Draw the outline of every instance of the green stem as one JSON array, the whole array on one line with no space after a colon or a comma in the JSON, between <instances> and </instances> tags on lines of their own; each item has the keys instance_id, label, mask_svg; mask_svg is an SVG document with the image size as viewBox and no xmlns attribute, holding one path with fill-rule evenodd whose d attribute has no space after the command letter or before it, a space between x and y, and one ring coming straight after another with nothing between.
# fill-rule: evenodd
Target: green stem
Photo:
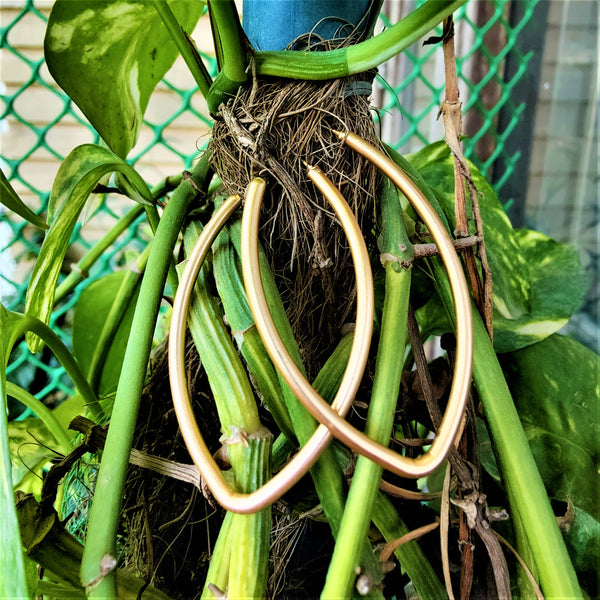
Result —
<instances>
[{"instance_id":1,"label":"green stem","mask_svg":"<svg viewBox=\"0 0 600 600\"><path fill-rule=\"evenodd\" d=\"M161 18L172 39L176 45L180 53L192 75L202 95L206 98L212 83L212 80L207 69L202 60L194 43L185 32L171 10L166 0L153 0L154 7Z\"/></svg>"},{"instance_id":2,"label":"green stem","mask_svg":"<svg viewBox=\"0 0 600 600\"><path fill-rule=\"evenodd\" d=\"M373 387L365 429L366 435L382 444L387 444L391 436L401 380L407 333L408 302L410 291L411 271L402 267L414 256L414 251L406 232L398 192L392 182L386 178L383 180L380 200L382 233L378 243L382 262L385 266L385 294L381 330L377 354ZM361 545L368 531L382 473L381 467L363 456L359 456L357 462L335 547L322 594L323 598L345 597L350 593L358 571L363 566L359 564Z\"/></svg>"},{"instance_id":3,"label":"green stem","mask_svg":"<svg viewBox=\"0 0 600 600\"><path fill-rule=\"evenodd\" d=\"M113 301L109 312L105 319L91 358L87 374L87 378L93 389L97 392L101 374L111 344L122 320L126 310L134 295L147 262L151 246L149 244L135 262L135 268L130 269L126 274Z\"/></svg>"},{"instance_id":4,"label":"green stem","mask_svg":"<svg viewBox=\"0 0 600 600\"><path fill-rule=\"evenodd\" d=\"M482 402L499 460L500 467L510 493L512 511L519 514L538 571L543 592L547 598L582 598L581 590L547 494L493 347L479 313L474 308L473 313L474 341L474 352L473 375L479 396Z\"/></svg>"},{"instance_id":5,"label":"green stem","mask_svg":"<svg viewBox=\"0 0 600 600\"><path fill-rule=\"evenodd\" d=\"M397 264L389 262L386 267L385 295L382 324L375 370L375 376L365 431L370 438L382 444L387 443L391 435L398 398L406 337L406 325L411 274L410 270L396 269ZM358 456L347 501L321 598L345 597L350 594L360 563L361 545L368 530L383 468L363 456Z\"/></svg>"},{"instance_id":6,"label":"green stem","mask_svg":"<svg viewBox=\"0 0 600 600\"><path fill-rule=\"evenodd\" d=\"M203 186L209 171L208 158L205 154L193 169L192 181L184 180L172 195L165 209L152 244L148 264L143 277L115 399L109 428L89 518L87 540L82 563L82 580L91 598L115 598L116 588L114 571L103 577L100 564L104 556L116 556L116 538L119 515L130 451L157 317L167 273L179 232L188 207L197 195L197 186ZM87 588L93 582L99 582L95 587Z\"/></svg>"},{"instance_id":7,"label":"green stem","mask_svg":"<svg viewBox=\"0 0 600 600\"><path fill-rule=\"evenodd\" d=\"M343 513L346 493L345 479L333 446L329 444L310 471L322 508L329 523L334 537L338 534ZM262 280L270 311L277 329L290 355L297 365L303 369L298 346L296 342L267 259L261 248L259 256ZM315 431L317 422L296 398L282 378L279 379L287 409L291 419L295 434L300 446L304 445ZM335 372L339 378L335 389L329 388L334 394L339 385L348 357L350 343L341 342L339 349L335 351L331 361L327 365L329 375L325 378L319 374L314 384L319 393L324 394L323 387L336 379ZM362 556L365 569L376 576L380 569L378 562L366 537L363 539ZM232 223L229 231L232 242L239 256L240 250L240 221Z\"/></svg>"},{"instance_id":8,"label":"green stem","mask_svg":"<svg viewBox=\"0 0 600 600\"><path fill-rule=\"evenodd\" d=\"M547 598L581 598L581 590L548 497L494 349L478 311L474 307L473 314L474 354L473 377L483 407L497 455L501 471L508 490L511 510L521 522L538 571L543 592ZM452 303L447 276L439 260L432 260L436 281L442 298L447 307L451 307Z\"/></svg>"},{"instance_id":9,"label":"green stem","mask_svg":"<svg viewBox=\"0 0 600 600\"><path fill-rule=\"evenodd\" d=\"M268 576L271 521L271 506L257 513L236 516L234 526L229 534L232 538L231 555L228 588L228 598L264 598ZM244 456L243 470L244 480L236 472L236 482L241 491L250 492L256 490L270 478L270 454L272 439L270 432L269 435L248 440L246 448L240 448Z\"/></svg>"},{"instance_id":10,"label":"green stem","mask_svg":"<svg viewBox=\"0 0 600 600\"><path fill-rule=\"evenodd\" d=\"M34 412L42 421L47 428L54 437L60 446L60 450L66 455L71 449L71 438L68 433L61 425L52 412L46 405L24 389L8 381L5 388L8 395L16 399Z\"/></svg>"},{"instance_id":11,"label":"green stem","mask_svg":"<svg viewBox=\"0 0 600 600\"><path fill-rule=\"evenodd\" d=\"M249 434L258 431L261 426L252 390L246 373L229 334L226 329L215 299L208 292L205 279L208 271L206 262L198 276L192 297L188 319L190 332L197 348L212 391L224 434L229 437L235 429L241 429ZM201 228L197 222L192 222L187 228L184 234L184 245L187 257L190 253L201 232Z\"/></svg>"},{"instance_id":12,"label":"green stem","mask_svg":"<svg viewBox=\"0 0 600 600\"><path fill-rule=\"evenodd\" d=\"M27 332L32 332L44 341L70 377L78 391L81 395L91 415L97 422L103 420L104 414L97 398L84 375L69 350L58 336L49 326L34 317L6 311L10 318L15 320L11 322L13 326L7 352L7 357L17 340Z\"/></svg>"},{"instance_id":13,"label":"green stem","mask_svg":"<svg viewBox=\"0 0 600 600\"><path fill-rule=\"evenodd\" d=\"M243 493L257 490L270 476L270 457L272 434L261 425L252 389L241 361L223 321L223 317L206 284L207 264L200 271L193 293L189 319L190 331L209 381L221 423L227 455L234 471L236 488ZM258 598L264 595L268 573L268 556L271 513L270 507L254 514L236 515L234 524L230 530L225 530L224 534L233 538L230 543L228 579L226 587L230 598ZM200 225L193 221L184 232L184 247L188 256L201 233Z\"/></svg>"},{"instance_id":14,"label":"green stem","mask_svg":"<svg viewBox=\"0 0 600 600\"><path fill-rule=\"evenodd\" d=\"M227 512L222 523L211 557L206 579L201 598L203 600L211 600L215 598L213 592L209 589L209 585L215 586L219 590L225 592L229 578L231 553L232 546L235 542L230 532L236 530L236 513Z\"/></svg>"},{"instance_id":15,"label":"green stem","mask_svg":"<svg viewBox=\"0 0 600 600\"><path fill-rule=\"evenodd\" d=\"M293 427L282 396L281 388L276 371L267 353L256 327L248 303L241 272L241 264L231 243L228 232L224 230L217 237L213 246L213 270L218 292L222 300L225 313L234 338L263 400L271 412L278 427L290 440L294 440Z\"/></svg>"},{"instance_id":16,"label":"green stem","mask_svg":"<svg viewBox=\"0 0 600 600\"><path fill-rule=\"evenodd\" d=\"M248 80L247 68L248 64L245 36L239 18L235 4L233 0L210 0L209 9L216 52L220 71L208 93L205 97L211 114L215 114L220 104L227 101L228 97L235 94L239 87Z\"/></svg>"},{"instance_id":17,"label":"green stem","mask_svg":"<svg viewBox=\"0 0 600 600\"><path fill-rule=\"evenodd\" d=\"M420 39L466 2L468 0L430 0L419 8L413 11L406 17L379 35L352 46L324 52L280 51L255 52L256 74L264 76L275 76L296 79L319 80L339 78L373 69L401 52Z\"/></svg>"},{"instance_id":18,"label":"green stem","mask_svg":"<svg viewBox=\"0 0 600 600\"><path fill-rule=\"evenodd\" d=\"M419 600L440 600L446 597L446 592L430 563L416 541L411 541L402 545L395 550L395 554L402 568L406 573L415 587ZM399 516L391 501L385 494L378 492L373 508L373 522L387 542L397 539L410 532Z\"/></svg>"},{"instance_id":19,"label":"green stem","mask_svg":"<svg viewBox=\"0 0 600 600\"><path fill-rule=\"evenodd\" d=\"M148 221L154 234L156 233L160 219L156 205L145 206ZM168 267L167 282L171 288L173 295L175 294L178 286L178 276L173 258L172 258Z\"/></svg>"},{"instance_id":20,"label":"green stem","mask_svg":"<svg viewBox=\"0 0 600 600\"><path fill-rule=\"evenodd\" d=\"M386 285L381 334L377 355L375 375L365 432L372 439L384 445L390 439L399 391L407 327L408 302L411 277L410 270L398 269L398 263L388 262L386 266ZM373 507L382 473L382 468L363 456L359 456L357 462L335 547L321 598L332 598L345 597L350 594L359 566L361 545L370 525Z\"/></svg>"}]
</instances>

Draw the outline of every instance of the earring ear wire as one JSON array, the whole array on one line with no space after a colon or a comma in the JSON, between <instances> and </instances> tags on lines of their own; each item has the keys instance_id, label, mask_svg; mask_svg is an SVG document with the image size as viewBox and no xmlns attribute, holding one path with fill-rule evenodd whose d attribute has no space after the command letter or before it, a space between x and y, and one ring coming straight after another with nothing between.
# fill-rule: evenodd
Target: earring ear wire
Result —
<instances>
[{"instance_id":1,"label":"earring ear wire","mask_svg":"<svg viewBox=\"0 0 600 600\"><path fill-rule=\"evenodd\" d=\"M405 195L423 220L437 244L448 274L455 305L457 338L455 368L448 404L439 431L428 452L416 458L407 458L374 441L353 427L323 400L292 361L275 327L264 298L258 263L257 241L254 233L258 228L259 206L253 211L244 212L245 226L242 231L242 260L244 279L250 306L255 322L268 353L280 373L302 403L320 423L325 424L334 436L358 453L369 458L383 467L401 476L415 478L425 476L437 468L446 457L461 425L470 386L472 362L472 330L470 297L461 265L451 240L441 221L421 191L408 176L384 154L353 133L335 132L342 141L369 160L388 176ZM361 232L351 225L355 221L352 211L331 181L318 168L307 165L308 175L332 206L347 236L351 249L363 242ZM361 345L358 329L366 315L361 311L360 297L357 308L357 329L354 342ZM353 254L355 265L370 272L368 257L358 257ZM353 392L340 388L337 394Z\"/></svg>"},{"instance_id":2,"label":"earring ear wire","mask_svg":"<svg viewBox=\"0 0 600 600\"><path fill-rule=\"evenodd\" d=\"M188 259L188 263L182 274L173 307L169 341L169 372L174 405L181 432L189 452L216 501L229 511L246 514L257 512L277 500L306 474L332 439L332 435L325 425L319 425L311 437L286 466L255 492L247 494L238 493L230 487L208 449L195 419L187 386L184 359L185 334L192 290L205 258L215 238L230 217L240 207L241 199L237 196L232 196L225 201L208 223L197 241ZM354 241L353 252L357 277L357 294L362 323L357 327L348 365L332 407L343 418L349 410L366 365L371 340L373 317L373 285L367 250L358 225L355 221L350 235ZM258 267L258 227L260 208L266 184L263 179L257 178L250 183L246 192L242 223L242 238L249 242L249 250L242 250L242 259L249 251L256 258L251 272L261 283L260 289L264 300L260 307L269 314ZM253 288L247 288L248 298L252 296Z\"/></svg>"}]
</instances>

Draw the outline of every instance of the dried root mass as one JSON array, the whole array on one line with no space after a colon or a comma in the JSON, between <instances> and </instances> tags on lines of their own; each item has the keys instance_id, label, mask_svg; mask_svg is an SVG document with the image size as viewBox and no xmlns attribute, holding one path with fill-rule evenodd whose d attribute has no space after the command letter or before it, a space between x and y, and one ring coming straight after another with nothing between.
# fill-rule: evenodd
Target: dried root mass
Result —
<instances>
[{"instance_id":1,"label":"dried root mass","mask_svg":"<svg viewBox=\"0 0 600 600\"><path fill-rule=\"evenodd\" d=\"M352 208L371 245L374 226L374 207L378 176L371 164L344 146L334 134L334 130L352 130L371 142L379 144L367 95L361 95L371 75L325 81L255 80L251 88L241 90L227 105L222 105L214 125L210 149L214 166L228 193L243 195L250 180L257 176L265 178L268 184L263 206L261 239L274 271L310 376L314 376L316 370L338 339L341 326L353 318L354 280L349 249L332 210L306 176L306 163L320 167L336 185Z\"/></svg>"}]
</instances>

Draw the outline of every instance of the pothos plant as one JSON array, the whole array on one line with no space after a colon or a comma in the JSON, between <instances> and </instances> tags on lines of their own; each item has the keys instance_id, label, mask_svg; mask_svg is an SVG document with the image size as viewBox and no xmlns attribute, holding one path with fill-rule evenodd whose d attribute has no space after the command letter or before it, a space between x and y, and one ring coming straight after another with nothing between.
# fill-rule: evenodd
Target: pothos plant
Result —
<instances>
[{"instance_id":1,"label":"pothos plant","mask_svg":"<svg viewBox=\"0 0 600 600\"><path fill-rule=\"evenodd\" d=\"M400 597L408 581L421 599L471 595L570 598L596 593L593 574L598 542L598 357L575 341L558 333L581 301L587 282L576 252L534 231L513 230L491 186L460 151L460 113L453 61L451 14L466 0L430 0L379 35L371 35L381 3L373 0L346 7L354 22L329 36L317 34L313 2L296 3L296 16L313 22L286 50L262 51L248 41L270 33L249 0L244 31L232 0L208 2L219 69L213 80L189 35L206 6L191 0L56 0L49 19L44 52L51 74L100 134L103 144L77 146L60 165L44 218L27 209L2 174L2 204L46 233L31 276L23 314L0 307L0 385L4 406L9 395L32 409L36 418L12 424L0 410L2 472L0 538L4 541L0 596L205 598L293 597L301 593L326 597ZM325 399L332 400L344 372L352 339L354 285L349 255L335 219L304 173L303 162L320 166L351 204L367 242L374 274L375 330L367 370L354 402L354 420L371 438L415 457L436 431L452 377L454 316L448 279L426 226L395 187L344 147L333 131L356 131L384 149L420 188L459 247L473 296L473 382L462 435L441 468L416 482L382 475L382 467L333 441L303 480L277 503L252 515L220 511L185 452L164 383L165 327L157 327L162 299L173 299L187 257L211 216L229 194L242 194L256 175L268 180L261 235L262 276L270 308L285 346ZM240 219L235 214L215 240L195 287L189 322L191 341L186 354L201 429L233 486L248 493L272 477L318 426L275 369L255 328L241 274ZM447 138L404 158L379 142L367 99L375 68L443 23L442 45L448 82L443 110ZM184 58L215 121L211 142L190 170L150 187L126 158L136 141L151 93L179 54ZM122 233L145 212L153 237L129 269L103 276L81 292L73 314L73 350L68 350L48 325L55 306L78 290L84 275ZM47 345L74 382L75 394L53 410L6 378L5 367L22 336L33 354ZM92 193L105 189L110 176L110 187L137 203L62 282L58 278L73 229ZM28 427L43 444L27 458L27 471L17 459ZM443 350L428 366L422 343L441 338ZM281 550L284 541L300 536L305 550ZM74 490L74 469L88 492L85 502ZM438 528L442 546L428 541ZM328 558L314 566L315 551ZM42 485L30 473L45 472ZM206 525L193 523L206 513Z\"/></svg>"}]
</instances>

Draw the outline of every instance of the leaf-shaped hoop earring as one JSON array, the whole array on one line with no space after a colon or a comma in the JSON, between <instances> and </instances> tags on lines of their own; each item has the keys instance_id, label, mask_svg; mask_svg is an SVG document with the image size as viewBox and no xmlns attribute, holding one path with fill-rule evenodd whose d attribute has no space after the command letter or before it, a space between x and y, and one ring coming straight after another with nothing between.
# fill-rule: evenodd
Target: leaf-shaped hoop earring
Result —
<instances>
[{"instance_id":1,"label":"leaf-shaped hoop earring","mask_svg":"<svg viewBox=\"0 0 600 600\"><path fill-rule=\"evenodd\" d=\"M334 436L356 451L396 474L406 477L417 478L432 472L445 458L453 442L461 423L470 384L472 360L472 330L470 297L460 262L451 240L439 218L423 194L407 175L385 155L354 134L338 133L340 139L376 165L400 188L423 220L437 244L449 277L455 305L457 339L455 369L448 405L437 436L428 452L414 459L405 457L374 441L350 425L322 399L291 360L275 327L267 307L259 271L257 242L260 198L248 197L242 225L242 268L250 306L259 332L268 352L280 373L298 398L317 420L328 427ZM333 207L339 220L346 231L353 216L346 202L332 183L318 168L308 166L309 176Z\"/></svg>"},{"instance_id":2,"label":"leaf-shaped hoop earring","mask_svg":"<svg viewBox=\"0 0 600 600\"><path fill-rule=\"evenodd\" d=\"M186 380L184 357L185 334L191 296L197 276L215 237L241 203L239 196L231 196L223 204L207 224L189 256L188 263L181 277L173 308L169 341L169 373L174 406L184 440L192 458L216 500L229 511L246 514L259 511L279 498L306 474L332 439L330 431L323 425L319 425L309 440L286 466L259 489L249 494L238 493L229 486L207 447L194 416ZM368 253L358 225L355 220L346 230L354 262L357 281L357 323L349 359L340 387L330 408L342 418L349 410L361 380L366 365L371 339L373 319L373 283ZM259 209L266 183L258 177L250 183L246 195L244 214L249 210ZM254 247L258 264L258 241Z\"/></svg>"}]
</instances>

